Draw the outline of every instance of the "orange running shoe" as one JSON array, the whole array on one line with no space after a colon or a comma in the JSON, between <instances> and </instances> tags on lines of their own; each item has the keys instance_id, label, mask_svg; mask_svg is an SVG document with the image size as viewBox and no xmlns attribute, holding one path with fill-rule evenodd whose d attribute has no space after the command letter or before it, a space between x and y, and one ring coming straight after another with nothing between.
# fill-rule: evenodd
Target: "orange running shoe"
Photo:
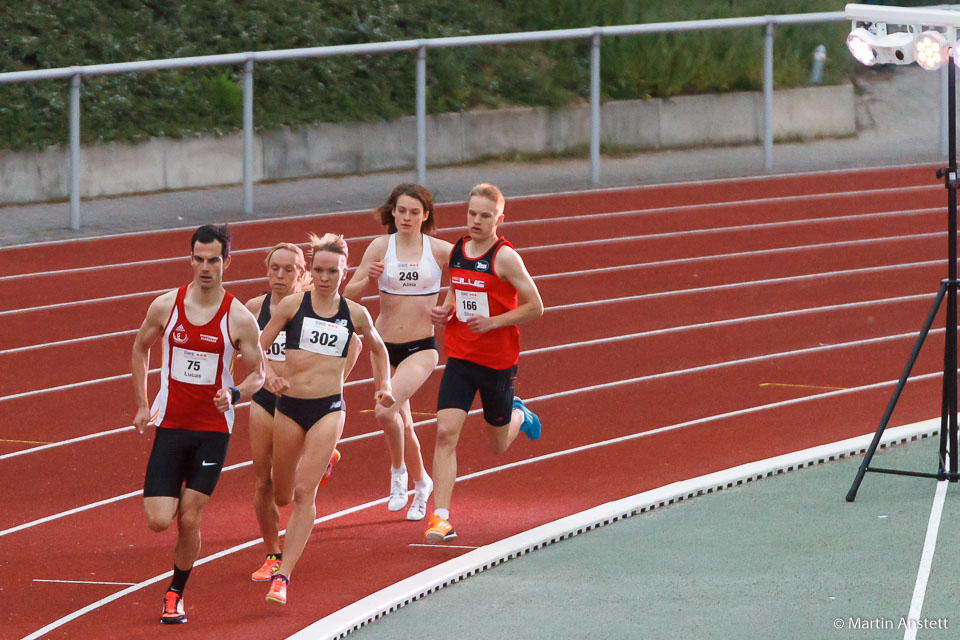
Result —
<instances>
[{"instance_id":1,"label":"orange running shoe","mask_svg":"<svg viewBox=\"0 0 960 640\"><path fill-rule=\"evenodd\" d=\"M319 486L324 486L329 480L331 476L334 465L340 460L341 456L340 452L335 448L328 464L324 474L319 482Z\"/></svg>"},{"instance_id":2,"label":"orange running shoe","mask_svg":"<svg viewBox=\"0 0 960 640\"><path fill-rule=\"evenodd\" d=\"M274 574L271 580L270 588L266 596L266 601L285 605L287 601L287 597L286 593L289 580L287 577L281 574Z\"/></svg>"},{"instance_id":3,"label":"orange running shoe","mask_svg":"<svg viewBox=\"0 0 960 640\"><path fill-rule=\"evenodd\" d=\"M267 556L264 562L260 568L251 574L251 580L261 582L270 580L272 577L278 570L282 561L271 554Z\"/></svg>"},{"instance_id":4,"label":"orange running shoe","mask_svg":"<svg viewBox=\"0 0 960 640\"><path fill-rule=\"evenodd\" d=\"M458 536L452 526L448 521L435 514L431 514L429 526L424 535L428 543L434 544L454 539Z\"/></svg>"},{"instance_id":5,"label":"orange running shoe","mask_svg":"<svg viewBox=\"0 0 960 640\"><path fill-rule=\"evenodd\" d=\"M182 595L169 589L164 596L164 600L162 616L160 620L161 624L182 624L187 622L184 607Z\"/></svg>"}]
</instances>

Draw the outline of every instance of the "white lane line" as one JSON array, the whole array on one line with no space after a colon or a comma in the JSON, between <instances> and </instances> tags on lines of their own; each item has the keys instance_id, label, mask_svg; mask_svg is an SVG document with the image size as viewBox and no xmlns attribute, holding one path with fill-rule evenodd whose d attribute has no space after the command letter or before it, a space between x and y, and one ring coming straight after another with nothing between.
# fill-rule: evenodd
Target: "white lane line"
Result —
<instances>
[{"instance_id":1,"label":"white lane line","mask_svg":"<svg viewBox=\"0 0 960 640\"><path fill-rule=\"evenodd\" d=\"M509 201L547 199L559 196L635 191L640 193L688 185L700 186L713 184L761 182L794 178L805 178L823 175L840 175L850 173L862 174L866 171L874 171L878 168L859 169L828 169L816 171L779 173L760 176L746 176L727 178L701 179L668 183L604 187L507 196ZM77 243L90 243L102 240L129 237L143 237L187 230L194 231L195 226L176 227L90 236L81 238L22 243L0 247L0 251ZM253 220L239 220L230 222L231 227L240 227L267 222L298 221L313 218L353 215L369 216L370 209L349 209L333 211L323 211ZM939 184L932 184L836 192L840 195L855 193L880 193L887 192L894 194L909 189L939 188ZM899 170L932 167L931 163L909 163L880 168L884 170ZM434 204L443 207L465 205L465 201L455 200Z\"/></svg>"},{"instance_id":2,"label":"white lane line","mask_svg":"<svg viewBox=\"0 0 960 640\"><path fill-rule=\"evenodd\" d=\"M816 312L822 309L843 309L867 305L867 303L848 303L821 308L814 308L796 311L775 313L659 329L593 340L589 340L520 351L522 356L594 345L600 342L611 342L717 326L721 326L766 319L784 317L788 315L799 315ZM823 345L807 349L762 356L758 358L772 358L846 347L915 337L916 333L903 333L828 345ZM0 461L7 459L84 441L133 429L132 425L121 428L82 436L0 455ZM372 382L372 378L366 378L345 383L344 387L357 386ZM944 333L944 328L930 330L931 334ZM238 408L249 406L249 402L237 404ZM433 371L443 370L444 365L437 365ZM891 299L897 301L913 299L913 297ZM870 302L876 304L887 302L884 300ZM691 370L680 370L686 373L700 369L696 368ZM738 364L742 361L732 361ZM720 365L707 365L713 367Z\"/></svg>"},{"instance_id":3,"label":"white lane line","mask_svg":"<svg viewBox=\"0 0 960 640\"><path fill-rule=\"evenodd\" d=\"M127 335L132 335L137 333L138 329L130 329L128 330L118 331L76 338L36 344L0 350L0 355L4 355L27 351L34 351L41 348L47 348L63 346L73 344Z\"/></svg>"},{"instance_id":4,"label":"white lane line","mask_svg":"<svg viewBox=\"0 0 960 640\"><path fill-rule=\"evenodd\" d=\"M632 216L657 215L692 209L699 211L714 208L729 208L753 204L768 205L777 203L845 197L857 197L890 193L901 194L908 191L929 189L928 184L914 187L871 189L861 191L807 194L664 206L660 207L634 209L507 221L510 227L539 224ZM0 275L0 283L10 280L116 268L125 268L180 261L186 261L186 255L83 267L77 267L22 274ZM805 222L832 221L881 216L921 215L925 213L940 211L943 207L913 209L897 209L866 214L857 214L766 223L758 225L801 224ZM256 253L266 253L268 246L233 250L232 255ZM433 235L461 232L462 226L438 228ZM350 243L369 241L381 234L348 237ZM715 229L722 230L754 228L754 224ZM697 229L690 231L707 232L711 229ZM308 215L294 217L300 219L312 217ZM285 218L271 219L279 221Z\"/></svg>"},{"instance_id":5,"label":"white lane line","mask_svg":"<svg viewBox=\"0 0 960 640\"><path fill-rule=\"evenodd\" d=\"M878 273L913 268L942 266L942 259L925 261L893 264L797 275L692 288L671 290L647 295L660 297L755 286L762 285L839 277L859 274ZM0 356L39 349L56 347L83 342L135 334L137 329L126 330L57 341L0 350ZM660 266L660 263L635 263L609 267L603 267L545 274L533 276L535 282L549 279L635 270L653 266ZM377 295L363 296L362 301L372 301L378 299ZM447 287L443 286L440 291L445 291Z\"/></svg>"},{"instance_id":6,"label":"white lane line","mask_svg":"<svg viewBox=\"0 0 960 640\"><path fill-rule=\"evenodd\" d=\"M922 607L933 561L946 493L950 481L944 480L938 482L928 522L925 539L910 607L906 622L906 628L904 634L904 640L916 640Z\"/></svg>"},{"instance_id":7,"label":"white lane line","mask_svg":"<svg viewBox=\"0 0 960 640\"><path fill-rule=\"evenodd\" d=\"M714 370L777 358L809 353L858 344L863 341L830 345L747 358L697 367L652 374L531 397L524 402L531 403L628 385L636 384L710 370ZM618 438L607 442L622 441L686 427L728 417L743 415L759 410L788 406L795 403L895 385L898 381L893 380L830 391L711 416ZM44 523L141 494L142 490L104 500L0 531L0 537ZM342 439L341 444L379 436L379 430ZM925 380L943 375L942 371L910 377L909 381ZM252 460L223 468L224 472L252 465ZM436 423L436 417L412 423L414 427ZM573 452L594 448L597 444L589 444L569 451ZM883 342L900 336L889 336L869 340L873 342ZM482 409L472 409L468 415L479 415ZM562 454L548 454L544 459ZM903 334L903 337L911 337L915 334ZM34 449L49 448L50 444ZM463 478L475 477L475 473Z\"/></svg>"},{"instance_id":8,"label":"white lane line","mask_svg":"<svg viewBox=\"0 0 960 640\"><path fill-rule=\"evenodd\" d=\"M776 282L786 282L800 280L815 279L904 269L942 265L944 260L928 260L922 261L863 267L818 272L751 281L736 282L720 285L714 285L713 288L746 286ZM634 270L652 267L661 266L659 262L651 263L637 263L551 273L533 276L533 280L540 280ZM678 289L663 293L684 293L703 289Z\"/></svg>"},{"instance_id":9,"label":"white lane line","mask_svg":"<svg viewBox=\"0 0 960 640\"><path fill-rule=\"evenodd\" d=\"M460 545L446 544L448 543L438 544L416 543L410 543L408 547L415 547L437 549L475 549L479 548L478 546Z\"/></svg>"},{"instance_id":10,"label":"white lane line","mask_svg":"<svg viewBox=\"0 0 960 640\"><path fill-rule=\"evenodd\" d=\"M934 293L927 293L846 303L842 303L820 307L813 307L735 319L732 321L747 321L760 318L777 317L786 317L818 312L822 310L827 311L842 309L848 309L926 299L931 301L934 297ZM641 300L664 297L663 294L653 293L627 296L596 301L581 302L545 307L544 311L555 311L626 302L635 302ZM720 320L713 323L728 323L732 320Z\"/></svg>"},{"instance_id":11,"label":"white lane line","mask_svg":"<svg viewBox=\"0 0 960 640\"><path fill-rule=\"evenodd\" d=\"M47 583L70 584L102 585L114 585L127 586L136 584L137 583L125 582L95 581L75 580L43 579L33 579L32 582Z\"/></svg>"},{"instance_id":12,"label":"white lane line","mask_svg":"<svg viewBox=\"0 0 960 640\"><path fill-rule=\"evenodd\" d=\"M900 303L931 298L931 294L916 294L912 295L822 306L738 318L685 325L658 330L648 335L656 335L660 333L678 329L682 330L706 328L714 326L725 326L746 322L777 318L786 318L813 313L846 310L879 305ZM677 292L664 292L662 293L643 294L545 307L544 313L627 302L633 302L672 295ZM23 392L0 397L1 402L103 383L130 378L131 374L123 374ZM600 339L583 342L576 342L557 346L563 348L571 348L597 342ZM684 293L708 291L718 287L726 287L731 285L717 285L713 287L685 290ZM619 339L647 335L648 331L639 333L613 337ZM152 375L160 371L152 368L148 373ZM525 353L538 352L534 351L522 351L521 355Z\"/></svg>"},{"instance_id":13,"label":"white lane line","mask_svg":"<svg viewBox=\"0 0 960 640\"><path fill-rule=\"evenodd\" d=\"M149 296L156 296L173 290L170 287L156 290L136 292L83 300L70 301L61 303L37 305L37 306L0 311L0 316L11 315L47 309L54 309L70 307L93 303L107 302L121 300L126 300ZM256 282L262 282L265 278L261 277L243 279L223 282L224 287L233 286Z\"/></svg>"},{"instance_id":14,"label":"white lane line","mask_svg":"<svg viewBox=\"0 0 960 640\"><path fill-rule=\"evenodd\" d=\"M929 232L931 233L912 234L843 241L786 246L769 249L726 253L661 260L647 263L643 266L662 266L695 262L765 255L821 249L832 249L856 247L880 243L897 242L908 240L929 239L946 236L947 232ZM163 289L80 300L0 311L0 317L46 309L65 308L89 304L137 298L165 293L172 289ZM548 250L637 241L648 237L643 235L608 238L559 243L520 248L518 252L524 255L542 250ZM225 287L262 281L262 277L223 282Z\"/></svg>"},{"instance_id":15,"label":"white lane line","mask_svg":"<svg viewBox=\"0 0 960 640\"><path fill-rule=\"evenodd\" d=\"M89 440L112 435L132 430L134 430L134 426L131 425L122 427L84 435L62 441L55 442L27 449L12 452L0 455L0 460L16 457L30 453L34 453L49 449L56 448Z\"/></svg>"},{"instance_id":16,"label":"white lane line","mask_svg":"<svg viewBox=\"0 0 960 640\"><path fill-rule=\"evenodd\" d=\"M652 238L675 237L735 229L748 230L753 227L779 226L792 223L774 223L725 228L700 230L662 234L645 234L541 245L519 248L518 253L525 254L537 251L580 246L638 241ZM759 251L748 251L678 259L682 261L714 259L722 257L757 255L781 251L793 251L816 248L858 246L872 243L924 238L946 235L946 232L934 232L923 234L912 234L826 243L798 245L794 245ZM0 317L20 313L24 313L44 309L63 308L87 304L136 298L144 296L163 294L171 289L166 288L157 290L136 292L124 294L27 307L0 311ZM224 282L224 287L261 281L261 277ZM647 264L675 264L678 260L666 260ZM355 267L348 269L353 272Z\"/></svg>"},{"instance_id":17,"label":"white lane line","mask_svg":"<svg viewBox=\"0 0 960 640\"><path fill-rule=\"evenodd\" d=\"M53 521L104 506L130 498L142 495L143 489L130 492L84 505L52 515L41 518L0 531L0 537L8 535ZM225 472L247 467L252 465L252 460L239 463L223 467L222 472Z\"/></svg>"},{"instance_id":18,"label":"white lane line","mask_svg":"<svg viewBox=\"0 0 960 640\"><path fill-rule=\"evenodd\" d=\"M99 600L69 614L24 637L22 640L34 640L41 637L71 621L114 601L140 590L145 587L171 577L173 572L170 570L143 581ZM194 567L203 565L216 560L255 546L263 542L263 538L257 538L199 559L194 563ZM388 498L382 498L377 500L354 506L316 519L314 525L332 520L388 502ZM285 535L285 529L278 534Z\"/></svg>"},{"instance_id":19,"label":"white lane line","mask_svg":"<svg viewBox=\"0 0 960 640\"><path fill-rule=\"evenodd\" d=\"M754 413L822 398L849 394L861 389L871 389L894 385L897 381L888 381L858 388L831 392L725 413L607 440L506 464L457 477L456 481L460 482L543 461L641 438L714 420ZM22 640L33 640L40 638L63 625L103 606L171 576L173 571L167 571L88 605L62 617L27 636ZM388 498L381 498L377 500L357 505L316 519L314 525L346 516L387 502ZM202 565L257 545L263 541L261 537L199 559L194 566ZM942 376L942 372L915 377L910 380L928 379ZM530 398L530 402L558 397L561 393ZM577 393L607 385L576 389Z\"/></svg>"}]
</instances>

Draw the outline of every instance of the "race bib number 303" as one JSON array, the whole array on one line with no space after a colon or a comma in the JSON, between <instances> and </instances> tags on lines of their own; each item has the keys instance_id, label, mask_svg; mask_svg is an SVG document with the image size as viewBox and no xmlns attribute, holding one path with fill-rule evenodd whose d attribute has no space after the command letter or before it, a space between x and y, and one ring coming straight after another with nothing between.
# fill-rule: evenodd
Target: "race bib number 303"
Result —
<instances>
[{"instance_id":1,"label":"race bib number 303","mask_svg":"<svg viewBox=\"0 0 960 640\"><path fill-rule=\"evenodd\" d=\"M266 353L268 360L272 361L281 362L285 361L285 350L286 340L285 331L280 331L273 343L271 344Z\"/></svg>"},{"instance_id":2,"label":"race bib number 303","mask_svg":"<svg viewBox=\"0 0 960 640\"><path fill-rule=\"evenodd\" d=\"M459 321L465 322L471 317L476 316L489 317L489 309L487 293L483 292L474 292L455 290L456 300L456 315Z\"/></svg>"},{"instance_id":3,"label":"race bib number 303","mask_svg":"<svg viewBox=\"0 0 960 640\"><path fill-rule=\"evenodd\" d=\"M345 353L346 345L349 333L347 327L339 324L313 318L304 318L300 338L300 348L318 354L338 357Z\"/></svg>"},{"instance_id":4,"label":"race bib number 303","mask_svg":"<svg viewBox=\"0 0 960 640\"><path fill-rule=\"evenodd\" d=\"M173 347L170 371L173 379L180 382L198 385L210 385L216 382L219 355L215 353L196 351Z\"/></svg>"}]
</instances>

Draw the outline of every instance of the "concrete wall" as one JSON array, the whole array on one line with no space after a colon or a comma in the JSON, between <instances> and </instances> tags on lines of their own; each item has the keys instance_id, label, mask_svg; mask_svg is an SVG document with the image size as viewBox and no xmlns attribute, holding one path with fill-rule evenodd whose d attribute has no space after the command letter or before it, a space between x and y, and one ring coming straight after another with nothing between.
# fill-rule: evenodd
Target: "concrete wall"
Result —
<instances>
[{"instance_id":1,"label":"concrete wall","mask_svg":"<svg viewBox=\"0 0 960 640\"><path fill-rule=\"evenodd\" d=\"M223 136L200 136L183 139L155 139L136 145L121 143L83 147L81 154L80 192L86 197L237 183L242 180L242 134ZM325 124L284 128L254 138L254 180L277 179L409 168L415 166L416 118L409 117L389 122ZM762 94L751 92L612 102L601 105L601 142L612 146L642 150L715 144L752 143L763 138ZM427 165L455 164L492 156L546 154L585 148L589 143L589 105L578 105L559 109L515 108L443 114L427 117ZM774 136L804 138L856 134L854 95L851 85L835 87L814 87L777 91L774 97ZM69 150L53 147L40 152L0 152L0 203L39 201L69 197Z\"/></svg>"}]
</instances>

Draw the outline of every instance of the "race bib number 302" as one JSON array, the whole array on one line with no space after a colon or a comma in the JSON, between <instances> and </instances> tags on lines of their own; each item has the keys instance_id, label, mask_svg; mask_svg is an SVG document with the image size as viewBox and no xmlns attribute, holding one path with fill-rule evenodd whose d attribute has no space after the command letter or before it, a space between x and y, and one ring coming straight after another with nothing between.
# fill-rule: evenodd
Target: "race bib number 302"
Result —
<instances>
[{"instance_id":1,"label":"race bib number 302","mask_svg":"<svg viewBox=\"0 0 960 640\"><path fill-rule=\"evenodd\" d=\"M347 327L339 324L313 318L304 318L300 338L300 348L318 354L338 357L345 353L348 336L348 331Z\"/></svg>"},{"instance_id":2,"label":"race bib number 302","mask_svg":"<svg viewBox=\"0 0 960 640\"><path fill-rule=\"evenodd\" d=\"M455 290L456 300L456 316L461 322L465 322L471 317L476 316L489 317L489 309L487 293L483 292L475 292Z\"/></svg>"},{"instance_id":3,"label":"race bib number 302","mask_svg":"<svg viewBox=\"0 0 960 640\"><path fill-rule=\"evenodd\" d=\"M196 351L173 347L170 371L173 379L184 383L199 385L210 385L216 382L219 355L215 353Z\"/></svg>"}]
</instances>

